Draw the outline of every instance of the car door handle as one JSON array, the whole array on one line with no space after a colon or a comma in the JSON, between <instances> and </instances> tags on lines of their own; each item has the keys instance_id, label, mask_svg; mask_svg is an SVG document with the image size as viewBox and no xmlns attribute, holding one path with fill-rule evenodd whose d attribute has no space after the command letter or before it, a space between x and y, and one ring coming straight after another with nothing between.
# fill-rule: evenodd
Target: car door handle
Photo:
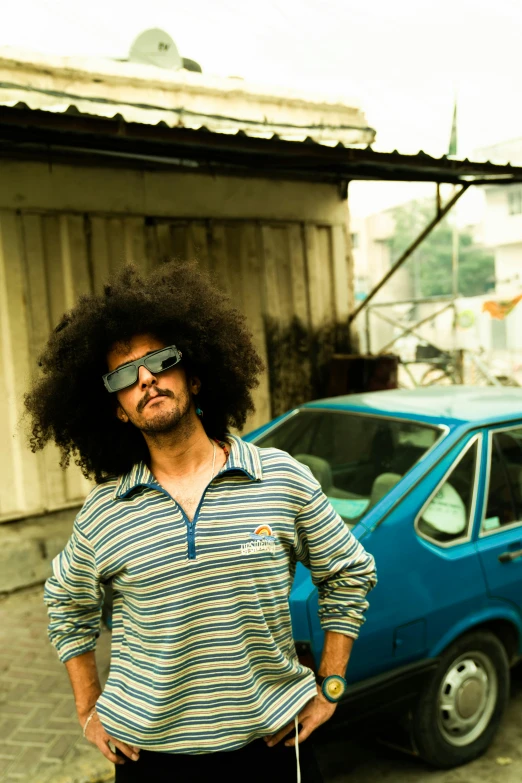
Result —
<instances>
[{"instance_id":1,"label":"car door handle","mask_svg":"<svg viewBox=\"0 0 522 783\"><path fill-rule=\"evenodd\" d=\"M505 563L510 562L522 556L522 549L511 551L507 551L498 555L498 559L501 563Z\"/></svg>"}]
</instances>

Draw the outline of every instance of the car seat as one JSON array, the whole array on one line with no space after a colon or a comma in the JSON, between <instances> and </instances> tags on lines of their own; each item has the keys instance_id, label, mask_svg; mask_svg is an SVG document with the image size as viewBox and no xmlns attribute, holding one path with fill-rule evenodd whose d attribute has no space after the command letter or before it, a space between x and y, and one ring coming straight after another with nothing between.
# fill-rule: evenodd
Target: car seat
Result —
<instances>
[{"instance_id":1,"label":"car seat","mask_svg":"<svg viewBox=\"0 0 522 783\"><path fill-rule=\"evenodd\" d=\"M324 459L310 454L298 454L293 457L298 461L310 468L312 473L319 483L324 494L330 497L352 499L362 499L364 496L349 492L333 486L333 477L330 464Z\"/></svg>"},{"instance_id":2,"label":"car seat","mask_svg":"<svg viewBox=\"0 0 522 783\"><path fill-rule=\"evenodd\" d=\"M370 507L372 507L381 499L399 482L402 477L399 473L383 473L377 477L373 483L370 498Z\"/></svg>"}]
</instances>

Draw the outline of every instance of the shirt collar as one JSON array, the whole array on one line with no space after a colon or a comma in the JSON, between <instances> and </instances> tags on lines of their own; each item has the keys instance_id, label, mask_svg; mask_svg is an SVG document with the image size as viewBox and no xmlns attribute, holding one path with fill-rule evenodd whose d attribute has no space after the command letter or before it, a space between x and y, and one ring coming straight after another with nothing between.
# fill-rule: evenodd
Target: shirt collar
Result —
<instances>
[{"instance_id":1,"label":"shirt collar","mask_svg":"<svg viewBox=\"0 0 522 783\"><path fill-rule=\"evenodd\" d=\"M128 473L122 475L120 478L113 496L114 499L120 499L124 498L137 487L142 486L150 486L157 483L152 473L145 462L139 462L134 465Z\"/></svg>"},{"instance_id":2,"label":"shirt collar","mask_svg":"<svg viewBox=\"0 0 522 783\"><path fill-rule=\"evenodd\" d=\"M262 480L262 466L258 448L234 435L228 434L226 440L229 446L229 457L221 472L236 470L243 472L252 480L258 481ZM157 481L148 467L143 461L134 465L129 472L120 477L114 495L114 499L123 499L138 486L150 486L157 485Z\"/></svg>"},{"instance_id":3,"label":"shirt collar","mask_svg":"<svg viewBox=\"0 0 522 783\"><path fill-rule=\"evenodd\" d=\"M247 474L253 480L259 481L263 478L261 460L258 447L234 435L228 434L227 441L230 446L230 453L223 470L228 470L235 469L240 470Z\"/></svg>"}]
</instances>

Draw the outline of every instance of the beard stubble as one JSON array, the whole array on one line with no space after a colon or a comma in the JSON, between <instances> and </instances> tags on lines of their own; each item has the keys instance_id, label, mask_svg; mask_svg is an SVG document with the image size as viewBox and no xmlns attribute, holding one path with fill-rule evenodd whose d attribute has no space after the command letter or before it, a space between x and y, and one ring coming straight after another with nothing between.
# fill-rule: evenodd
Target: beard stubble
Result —
<instances>
[{"instance_id":1,"label":"beard stubble","mask_svg":"<svg viewBox=\"0 0 522 783\"><path fill-rule=\"evenodd\" d=\"M155 440L160 439L162 436L176 434L176 435L187 434L192 429L189 415L191 404L190 396L186 390L177 399L177 405L167 411L163 411L159 410L151 419L144 421L135 420L131 422L143 433L146 438ZM176 401L175 395L168 389L164 389L156 388L156 394ZM150 398L146 397L137 405L137 411L141 412Z\"/></svg>"}]
</instances>

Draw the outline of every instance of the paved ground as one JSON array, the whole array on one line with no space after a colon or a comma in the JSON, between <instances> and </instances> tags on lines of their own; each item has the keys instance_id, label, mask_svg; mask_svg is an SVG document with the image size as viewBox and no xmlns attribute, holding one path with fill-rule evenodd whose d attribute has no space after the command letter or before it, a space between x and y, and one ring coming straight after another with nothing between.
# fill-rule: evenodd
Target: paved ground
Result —
<instances>
[{"instance_id":1,"label":"paved ground","mask_svg":"<svg viewBox=\"0 0 522 783\"><path fill-rule=\"evenodd\" d=\"M64 666L59 662L56 653L47 640L47 617L42 601L42 587L21 591L0 601L0 782L8 783L92 783L111 780L114 768L96 749L84 740L76 716L72 694ZM110 635L105 631L99 640L97 657L101 677L106 676L108 669Z\"/></svg>"},{"instance_id":2,"label":"paved ground","mask_svg":"<svg viewBox=\"0 0 522 783\"><path fill-rule=\"evenodd\" d=\"M109 783L113 776L112 767L99 752L82 738L66 673L46 638L46 616L41 597L41 588L32 588L0 600L0 782L9 783ZM522 779L522 667L513 672L513 692L509 710L501 731L487 754L476 762L460 769L443 772L430 769L418 760L378 744L365 734L335 737L328 732L317 748L326 783L519 783ZM108 671L110 636L104 631L99 641L97 653L99 670L103 679Z\"/></svg>"}]
</instances>

